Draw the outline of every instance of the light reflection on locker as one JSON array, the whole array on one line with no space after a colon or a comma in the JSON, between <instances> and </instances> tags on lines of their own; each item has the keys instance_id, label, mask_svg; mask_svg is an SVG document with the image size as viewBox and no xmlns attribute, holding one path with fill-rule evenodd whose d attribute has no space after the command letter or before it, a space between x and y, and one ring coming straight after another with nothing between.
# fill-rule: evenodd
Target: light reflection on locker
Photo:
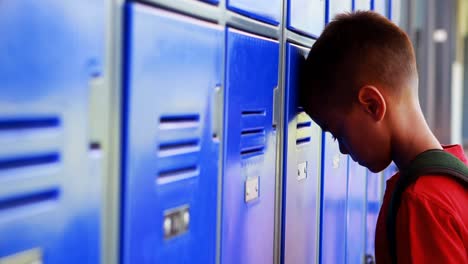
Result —
<instances>
[{"instance_id":1,"label":"light reflection on locker","mask_svg":"<svg viewBox=\"0 0 468 264\"><path fill-rule=\"evenodd\" d=\"M285 103L286 107L285 120L285 130L284 161L285 165L283 183L284 192L283 201L283 246L284 250L283 263L314 263L318 261L318 246L320 195L320 177L322 136L320 128L316 125L297 103L298 75L299 70L307 55L308 49L288 43L286 51L286 92Z\"/></svg>"},{"instance_id":2,"label":"light reflection on locker","mask_svg":"<svg viewBox=\"0 0 468 264\"><path fill-rule=\"evenodd\" d=\"M250 263L273 263L275 183L276 140L277 134L273 124L273 111L274 93L278 83L279 45L277 41L233 29L229 27L226 31L226 64L225 99L227 103L225 108L224 123L223 184L221 250L221 262L225 264ZM258 181L258 197L249 200L251 193L246 192L252 188L247 188L252 181Z\"/></svg>"}]
</instances>

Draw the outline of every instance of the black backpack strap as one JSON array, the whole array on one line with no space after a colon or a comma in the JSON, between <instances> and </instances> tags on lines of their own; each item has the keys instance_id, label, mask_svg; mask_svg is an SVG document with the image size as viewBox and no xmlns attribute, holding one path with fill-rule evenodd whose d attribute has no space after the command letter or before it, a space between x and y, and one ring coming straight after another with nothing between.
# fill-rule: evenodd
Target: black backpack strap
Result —
<instances>
[{"instance_id":1,"label":"black backpack strap","mask_svg":"<svg viewBox=\"0 0 468 264\"><path fill-rule=\"evenodd\" d=\"M419 176L428 175L440 175L453 177L465 186L468 186L468 169L466 165L455 156L442 150L428 150L418 155L410 164L406 169L402 170L398 181L392 195L387 216L387 236L390 255L393 263L397 264L396 237L396 221L397 215L401 202L401 197L406 188L417 180Z\"/></svg>"}]
</instances>

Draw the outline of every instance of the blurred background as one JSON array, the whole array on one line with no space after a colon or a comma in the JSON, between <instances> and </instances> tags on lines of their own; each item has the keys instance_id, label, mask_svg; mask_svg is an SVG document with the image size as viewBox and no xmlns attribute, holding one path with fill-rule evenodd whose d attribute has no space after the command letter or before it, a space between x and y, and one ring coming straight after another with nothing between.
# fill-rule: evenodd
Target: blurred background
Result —
<instances>
[{"instance_id":1,"label":"blurred background","mask_svg":"<svg viewBox=\"0 0 468 264\"><path fill-rule=\"evenodd\" d=\"M92 0L68 1L0 0L0 264L74 263L287 263L373 263L375 226L387 180L398 170L393 163L381 173L371 173L341 153L330 135L322 132L296 103L299 66L327 23L338 13L365 9L382 14L405 30L414 44L418 62L421 104L428 123L443 144L468 144L468 0L143 0Z\"/></svg>"},{"instance_id":2,"label":"blurred background","mask_svg":"<svg viewBox=\"0 0 468 264\"><path fill-rule=\"evenodd\" d=\"M464 143L467 148L468 125L467 80L467 31L468 19L467 14L468 10L467 1L416 1L400 1L400 12L397 23L408 33L412 40L417 56L420 78L420 94L421 104L428 122L430 126L441 142Z\"/></svg>"}]
</instances>

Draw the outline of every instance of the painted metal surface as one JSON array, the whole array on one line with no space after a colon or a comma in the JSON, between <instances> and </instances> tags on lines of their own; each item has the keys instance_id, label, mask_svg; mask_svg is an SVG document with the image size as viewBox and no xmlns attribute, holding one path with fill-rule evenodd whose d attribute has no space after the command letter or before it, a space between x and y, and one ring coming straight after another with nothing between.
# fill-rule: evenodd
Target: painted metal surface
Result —
<instances>
[{"instance_id":1,"label":"painted metal surface","mask_svg":"<svg viewBox=\"0 0 468 264\"><path fill-rule=\"evenodd\" d=\"M346 258L345 254L346 250L346 215L347 193L347 177L348 157L340 153L338 143L334 141L330 133L323 133L323 140L322 189L321 242L321 263L329 264L336 264L345 263Z\"/></svg>"},{"instance_id":2,"label":"painted metal surface","mask_svg":"<svg viewBox=\"0 0 468 264\"><path fill-rule=\"evenodd\" d=\"M352 0L327 0L326 15L326 23L328 23L332 21L335 16L341 13L347 12L351 12L352 10Z\"/></svg>"},{"instance_id":3,"label":"painted metal surface","mask_svg":"<svg viewBox=\"0 0 468 264\"><path fill-rule=\"evenodd\" d=\"M99 263L100 206L101 176L91 163L88 154L88 98L91 80L101 74L103 61L104 11L104 1L85 0L69 2L48 0L42 1L17 1L8 0L0 2L0 134L0 258L7 259L17 254L46 263Z\"/></svg>"},{"instance_id":4,"label":"painted metal surface","mask_svg":"<svg viewBox=\"0 0 468 264\"><path fill-rule=\"evenodd\" d=\"M216 251L216 228L219 139L214 130L213 116L215 111L212 106L216 93L216 87L220 86L223 34L221 27L184 16L137 4L127 4L126 9L126 39L124 99L123 199L124 205L123 216L122 257L123 263L215 263Z\"/></svg>"},{"instance_id":5,"label":"painted metal surface","mask_svg":"<svg viewBox=\"0 0 468 264\"><path fill-rule=\"evenodd\" d=\"M366 213L367 203L366 199L367 187L367 169L355 162L348 156L349 161L348 174L348 184L347 207L347 220L346 263L353 263L358 264L362 263L365 255L366 222Z\"/></svg>"},{"instance_id":6,"label":"painted metal surface","mask_svg":"<svg viewBox=\"0 0 468 264\"><path fill-rule=\"evenodd\" d=\"M317 38L323 30L325 23L325 6L326 0L288 0L288 6L287 27L292 30L311 37Z\"/></svg>"},{"instance_id":7,"label":"painted metal surface","mask_svg":"<svg viewBox=\"0 0 468 264\"><path fill-rule=\"evenodd\" d=\"M371 8L371 2L374 0L353 0L353 10L363 10L361 11L370 10Z\"/></svg>"},{"instance_id":8,"label":"painted metal surface","mask_svg":"<svg viewBox=\"0 0 468 264\"><path fill-rule=\"evenodd\" d=\"M260 21L275 25L278 25L281 20L282 16L282 0L258 0L254 1L250 0L227 0L227 8L233 11L238 13Z\"/></svg>"},{"instance_id":9,"label":"painted metal surface","mask_svg":"<svg viewBox=\"0 0 468 264\"><path fill-rule=\"evenodd\" d=\"M285 142L283 192L283 263L316 263L318 259L318 229L319 225L320 185L321 145L322 141L321 130L297 104L298 74L301 65L305 60L308 50L304 48L288 43L286 50L286 78L285 115Z\"/></svg>"},{"instance_id":10,"label":"painted metal surface","mask_svg":"<svg viewBox=\"0 0 468 264\"><path fill-rule=\"evenodd\" d=\"M273 127L273 104L274 90L277 85L279 50L278 42L229 28L226 32L226 79L224 127L223 180L223 198L222 223L221 262L225 264L250 263L273 263L275 183L276 133ZM246 201L246 182L258 177L258 198Z\"/></svg>"}]
</instances>

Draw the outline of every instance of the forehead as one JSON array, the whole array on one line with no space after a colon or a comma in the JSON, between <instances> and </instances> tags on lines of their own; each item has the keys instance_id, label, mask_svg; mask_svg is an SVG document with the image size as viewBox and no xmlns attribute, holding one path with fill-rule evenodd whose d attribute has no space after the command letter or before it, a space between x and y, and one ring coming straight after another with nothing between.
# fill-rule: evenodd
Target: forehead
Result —
<instances>
[{"instance_id":1,"label":"forehead","mask_svg":"<svg viewBox=\"0 0 468 264\"><path fill-rule=\"evenodd\" d=\"M320 107L316 106L318 107L311 107L308 111L309 116L311 117L314 122L322 128L322 130L329 131L330 127L334 127L337 122L338 124L340 117L339 110L335 109L330 109L330 107Z\"/></svg>"}]
</instances>

